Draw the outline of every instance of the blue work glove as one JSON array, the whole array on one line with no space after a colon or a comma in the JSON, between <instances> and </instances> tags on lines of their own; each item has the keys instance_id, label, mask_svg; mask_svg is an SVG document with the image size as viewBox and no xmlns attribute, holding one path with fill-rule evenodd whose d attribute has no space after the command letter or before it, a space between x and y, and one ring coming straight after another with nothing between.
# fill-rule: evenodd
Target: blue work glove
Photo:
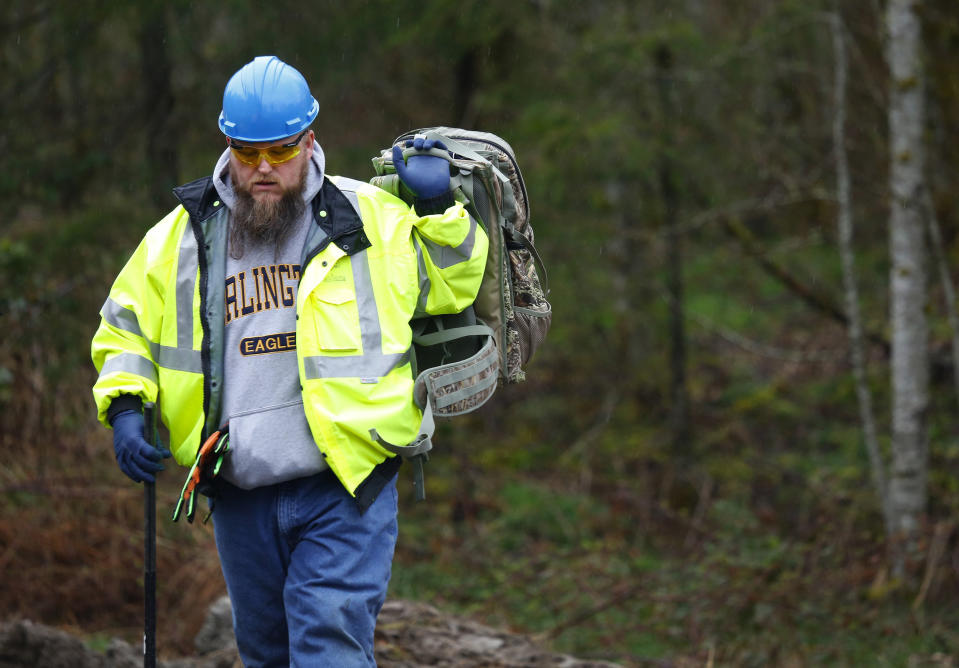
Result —
<instances>
[{"instance_id":1,"label":"blue work glove","mask_svg":"<svg viewBox=\"0 0 959 668\"><path fill-rule=\"evenodd\" d=\"M425 152L421 155L412 155L404 162L402 147L394 145L392 150L393 164L397 174L402 181L415 195L414 207L419 215L426 215L443 212L455 202L450 186L450 163L447 159L427 153L432 149L448 150L442 141L419 136L405 142L405 147Z\"/></svg>"},{"instance_id":2,"label":"blue work glove","mask_svg":"<svg viewBox=\"0 0 959 668\"><path fill-rule=\"evenodd\" d=\"M134 410L125 410L114 416L112 423L114 434L114 445L116 457L120 470L135 482L155 482L154 474L165 468L160 461L173 455L170 451L162 447L156 448L148 443L144 436L145 431L144 418L141 412Z\"/></svg>"}]
</instances>

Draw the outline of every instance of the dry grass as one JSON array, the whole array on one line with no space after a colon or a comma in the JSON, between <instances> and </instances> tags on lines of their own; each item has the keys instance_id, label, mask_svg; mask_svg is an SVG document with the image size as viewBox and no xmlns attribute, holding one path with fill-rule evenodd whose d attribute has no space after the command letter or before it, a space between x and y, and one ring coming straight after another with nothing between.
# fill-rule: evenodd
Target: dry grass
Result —
<instances>
[{"instance_id":1,"label":"dry grass","mask_svg":"<svg viewBox=\"0 0 959 668\"><path fill-rule=\"evenodd\" d=\"M59 452L48 447L22 450L17 458L13 449L5 449L0 461L3 471L0 504L0 620L22 618L87 634L116 636L135 644L142 638L144 525L142 486L131 483L115 466L108 432L93 424L84 427L85 440L74 435L58 439ZM168 519L182 482L182 471L171 466L157 485L157 572L158 644L162 654L181 655L193 652L193 640L211 603L225 591L210 525L175 525Z\"/></svg>"}]
</instances>

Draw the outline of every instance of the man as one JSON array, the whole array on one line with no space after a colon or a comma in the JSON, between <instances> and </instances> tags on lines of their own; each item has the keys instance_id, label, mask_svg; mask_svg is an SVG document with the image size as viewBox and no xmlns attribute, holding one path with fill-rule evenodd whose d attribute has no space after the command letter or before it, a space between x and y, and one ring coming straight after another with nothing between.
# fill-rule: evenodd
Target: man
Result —
<instances>
[{"instance_id":1,"label":"man","mask_svg":"<svg viewBox=\"0 0 959 668\"><path fill-rule=\"evenodd\" d=\"M459 312L474 300L484 269L488 239L450 192L449 163L435 153L444 146L416 138L407 162L399 146L393 153L399 176L417 197L413 208L371 185L325 174L325 157L310 128L320 109L301 73L274 57L263 56L242 67L226 84L219 124L228 144L210 176L175 189L181 204L149 231L114 283L91 346L99 376L93 389L100 421L113 427L115 452L121 470L135 481L152 481L170 451L153 449L144 439L143 402L158 402L176 462L195 466L199 445L220 431L228 453L212 484L216 501L213 522L221 567L233 605L236 640L245 666L372 666L374 621L385 598L397 530L395 477L400 461L372 440L371 429L392 444L413 442L422 416L412 397L410 318L417 314ZM214 476L208 463L202 464L204 480Z\"/></svg>"}]
</instances>

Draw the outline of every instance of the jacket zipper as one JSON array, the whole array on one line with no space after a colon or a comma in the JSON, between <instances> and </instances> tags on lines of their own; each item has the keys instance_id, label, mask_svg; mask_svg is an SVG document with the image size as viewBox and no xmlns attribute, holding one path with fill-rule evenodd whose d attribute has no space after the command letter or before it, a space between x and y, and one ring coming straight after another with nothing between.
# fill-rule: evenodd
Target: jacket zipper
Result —
<instances>
[{"instance_id":1,"label":"jacket zipper","mask_svg":"<svg viewBox=\"0 0 959 668\"><path fill-rule=\"evenodd\" d=\"M200 228L200 223L194 221L191 216L190 223L197 243L200 305L199 312L201 327L203 333L201 348L201 366L203 374L203 404L204 424L201 443L209 436L207 424L209 420L211 397L212 390L211 386L212 364L210 347L211 337L211 327L206 312L209 298L207 292L209 276L205 239Z\"/></svg>"}]
</instances>

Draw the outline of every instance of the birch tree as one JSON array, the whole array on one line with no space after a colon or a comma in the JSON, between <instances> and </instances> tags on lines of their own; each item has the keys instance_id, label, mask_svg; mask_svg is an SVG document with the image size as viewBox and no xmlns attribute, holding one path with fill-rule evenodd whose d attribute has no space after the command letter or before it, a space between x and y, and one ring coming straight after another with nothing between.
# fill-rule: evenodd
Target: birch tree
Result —
<instances>
[{"instance_id":1,"label":"birch tree","mask_svg":"<svg viewBox=\"0 0 959 668\"><path fill-rule=\"evenodd\" d=\"M920 0L889 0L885 18L888 36L886 48L890 79L888 118L890 151L889 185L890 189L890 243L891 263L890 296L892 343L892 448L888 498L893 532L909 545L916 535L927 498L928 451L926 416L929 402L928 337L924 225L922 219L922 201L924 162L922 131L924 120L924 77L921 62ZM903 562L899 558L896 569L901 572Z\"/></svg>"},{"instance_id":2,"label":"birch tree","mask_svg":"<svg viewBox=\"0 0 959 668\"><path fill-rule=\"evenodd\" d=\"M887 531L891 533L892 527L887 491L885 469L878 438L874 409L866 371L865 341L860 310L853 245L852 201L845 129L846 107L846 90L848 75L848 62L842 21L837 0L830 18L831 29L835 53L833 143L837 184L838 230L838 241L841 263L850 352L863 435L874 485L878 496Z\"/></svg>"}]
</instances>

